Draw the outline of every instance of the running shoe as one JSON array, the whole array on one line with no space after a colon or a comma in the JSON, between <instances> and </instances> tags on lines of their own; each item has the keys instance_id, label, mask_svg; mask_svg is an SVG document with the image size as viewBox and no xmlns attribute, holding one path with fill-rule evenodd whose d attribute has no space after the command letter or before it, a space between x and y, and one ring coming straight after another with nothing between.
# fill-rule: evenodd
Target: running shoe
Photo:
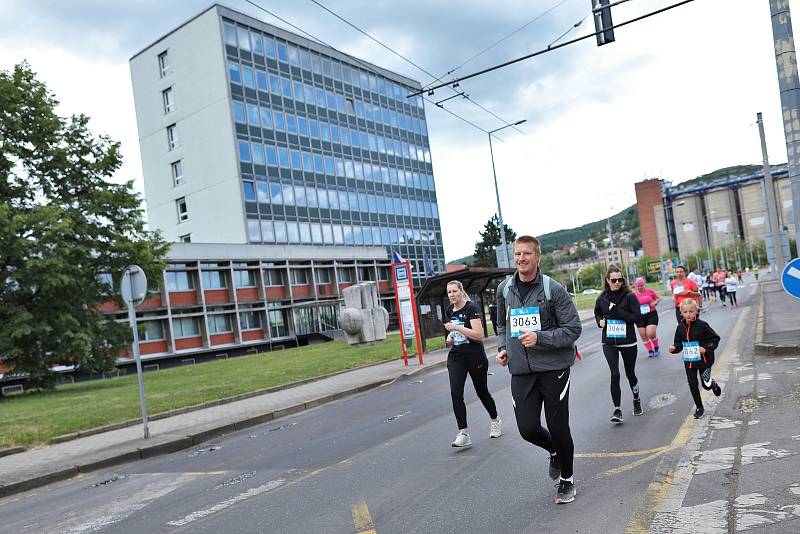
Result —
<instances>
[{"instance_id":1,"label":"running shoe","mask_svg":"<svg viewBox=\"0 0 800 534\"><path fill-rule=\"evenodd\" d=\"M660 352L660 347L655 347L654 350L654 357L659 357L661 355Z\"/></svg>"},{"instance_id":2,"label":"running shoe","mask_svg":"<svg viewBox=\"0 0 800 534\"><path fill-rule=\"evenodd\" d=\"M718 383L714 380L712 380L712 383L711 388L715 396L720 396L722 391L721 388Z\"/></svg>"},{"instance_id":3,"label":"running shoe","mask_svg":"<svg viewBox=\"0 0 800 534\"><path fill-rule=\"evenodd\" d=\"M452 444L452 447L462 448L469 447L473 444L468 433L459 432L456 438Z\"/></svg>"},{"instance_id":4,"label":"running shoe","mask_svg":"<svg viewBox=\"0 0 800 534\"><path fill-rule=\"evenodd\" d=\"M639 416L643 414L643 412L641 404L641 400L640 398L638 399L633 399L633 415L635 416Z\"/></svg>"},{"instance_id":5,"label":"running shoe","mask_svg":"<svg viewBox=\"0 0 800 534\"><path fill-rule=\"evenodd\" d=\"M490 435L489 433L490 438L499 438L502 433L501 426L502 428L502 420L498 417L496 421L491 421L490 428Z\"/></svg>"},{"instance_id":6,"label":"running shoe","mask_svg":"<svg viewBox=\"0 0 800 534\"><path fill-rule=\"evenodd\" d=\"M574 501L576 494L575 484L563 479L559 481L556 499L556 504L566 504Z\"/></svg>"},{"instance_id":7,"label":"running shoe","mask_svg":"<svg viewBox=\"0 0 800 534\"><path fill-rule=\"evenodd\" d=\"M655 351L653 350L649 350L648 353L648 357L651 358L655 357Z\"/></svg>"},{"instance_id":8,"label":"running shoe","mask_svg":"<svg viewBox=\"0 0 800 534\"><path fill-rule=\"evenodd\" d=\"M623 422L623 417L622 410L620 409L615 409L612 416L611 416L610 420L612 423L616 423L618 424Z\"/></svg>"},{"instance_id":9,"label":"running shoe","mask_svg":"<svg viewBox=\"0 0 800 534\"><path fill-rule=\"evenodd\" d=\"M695 409L694 418L697 419L698 419L702 417L704 413L704 408L702 407Z\"/></svg>"},{"instance_id":10,"label":"running shoe","mask_svg":"<svg viewBox=\"0 0 800 534\"><path fill-rule=\"evenodd\" d=\"M560 474L560 463L557 454L550 454L549 463L549 475L551 479L555 480L559 478Z\"/></svg>"}]
</instances>

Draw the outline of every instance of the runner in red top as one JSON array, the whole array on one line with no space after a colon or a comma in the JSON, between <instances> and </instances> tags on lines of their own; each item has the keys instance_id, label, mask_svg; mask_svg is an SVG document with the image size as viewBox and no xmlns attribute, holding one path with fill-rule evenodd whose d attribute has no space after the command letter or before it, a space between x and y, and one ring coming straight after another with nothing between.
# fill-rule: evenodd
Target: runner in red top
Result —
<instances>
[{"instance_id":1,"label":"runner in red top","mask_svg":"<svg viewBox=\"0 0 800 534\"><path fill-rule=\"evenodd\" d=\"M659 340L657 336L658 314L656 307L661 300L657 293L651 289L646 287L644 279L640 277L635 280L634 285L634 294L637 298L639 302L642 319L642 323L638 325L638 330L643 344L648 351L649 357L656 357L660 356Z\"/></svg>"},{"instance_id":2,"label":"runner in red top","mask_svg":"<svg viewBox=\"0 0 800 534\"><path fill-rule=\"evenodd\" d=\"M686 277L687 270L686 267L681 265L676 268L676 279L671 282L677 322L681 322L682 316L680 310L680 303L684 300L690 298L694 299L697 303L699 308L702 302L697 284L692 280Z\"/></svg>"}]
</instances>

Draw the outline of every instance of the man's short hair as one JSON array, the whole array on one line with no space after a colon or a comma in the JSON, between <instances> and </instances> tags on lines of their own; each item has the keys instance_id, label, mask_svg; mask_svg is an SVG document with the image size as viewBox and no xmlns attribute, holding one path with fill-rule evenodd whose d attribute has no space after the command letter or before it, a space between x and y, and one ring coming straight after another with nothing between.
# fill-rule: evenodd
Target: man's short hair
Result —
<instances>
[{"instance_id":1,"label":"man's short hair","mask_svg":"<svg viewBox=\"0 0 800 534\"><path fill-rule=\"evenodd\" d=\"M532 236L526 235L515 238L514 245L523 243L532 245L534 253L539 256L541 255L541 245L540 241L536 238Z\"/></svg>"},{"instance_id":2,"label":"man's short hair","mask_svg":"<svg viewBox=\"0 0 800 534\"><path fill-rule=\"evenodd\" d=\"M689 272L685 265L679 265L675 268L677 269L681 269L686 273L688 273Z\"/></svg>"}]
</instances>

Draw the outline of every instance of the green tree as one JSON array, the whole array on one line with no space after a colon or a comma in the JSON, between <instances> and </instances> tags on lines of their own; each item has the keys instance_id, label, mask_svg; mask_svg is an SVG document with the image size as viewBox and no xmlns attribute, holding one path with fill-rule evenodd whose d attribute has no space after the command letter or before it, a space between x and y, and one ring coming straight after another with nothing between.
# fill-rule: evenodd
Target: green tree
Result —
<instances>
[{"instance_id":1,"label":"green tree","mask_svg":"<svg viewBox=\"0 0 800 534\"><path fill-rule=\"evenodd\" d=\"M108 276L118 281L119 272L128 264L137 264L144 268L150 280L157 280L163 265L161 259L169 248L159 235L146 230L139 195L133 191L133 181L117 184L107 181L121 165L120 145L107 137L93 135L88 128L89 117L79 114L64 119L54 112L58 102L25 61L10 71L0 71L0 258L0 359L16 373L27 375L35 386L52 387L56 376L50 370L55 364L74 365L83 372L111 369L120 350L129 342L130 328L114 322L96 310L99 303L117 297Z\"/></svg>"},{"instance_id":2,"label":"green tree","mask_svg":"<svg viewBox=\"0 0 800 534\"><path fill-rule=\"evenodd\" d=\"M495 248L501 244L501 240L499 228L499 221L496 213L486 223L482 232L480 232L480 241L476 242L474 256L475 259L474 266L485 267L494 267L497 263L496 261ZM510 244L516 239L516 234L509 226L504 223L504 230L507 243Z\"/></svg>"}]
</instances>

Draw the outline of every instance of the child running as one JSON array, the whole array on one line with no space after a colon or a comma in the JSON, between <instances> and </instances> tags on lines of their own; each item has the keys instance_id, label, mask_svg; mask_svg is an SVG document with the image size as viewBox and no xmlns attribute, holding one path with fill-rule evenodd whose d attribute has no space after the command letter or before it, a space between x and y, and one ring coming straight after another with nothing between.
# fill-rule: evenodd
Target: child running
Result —
<instances>
[{"instance_id":1,"label":"child running","mask_svg":"<svg viewBox=\"0 0 800 534\"><path fill-rule=\"evenodd\" d=\"M707 390L712 390L715 396L721 396L721 388L711 375L711 368L714 362L714 352L720 341L719 335L704 321L698 318L698 307L695 299L684 299L680 305L682 319L677 326L674 339L674 343L669 350L673 354L682 352L689 386L696 408L694 415L696 419L701 417L704 413L704 408L700 394L698 382L698 374L699 374L703 388Z\"/></svg>"}]
</instances>

